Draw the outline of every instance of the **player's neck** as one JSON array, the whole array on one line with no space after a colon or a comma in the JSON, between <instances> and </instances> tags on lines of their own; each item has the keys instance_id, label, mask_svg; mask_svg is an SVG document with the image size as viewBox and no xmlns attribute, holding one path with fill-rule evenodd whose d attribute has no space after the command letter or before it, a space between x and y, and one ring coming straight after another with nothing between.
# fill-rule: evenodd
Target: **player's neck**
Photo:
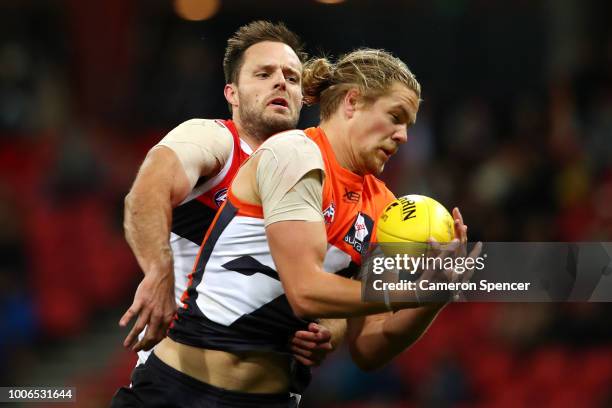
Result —
<instances>
[{"instance_id":1,"label":"player's neck","mask_svg":"<svg viewBox=\"0 0 612 408\"><path fill-rule=\"evenodd\" d=\"M344 168L356 174L359 174L356 158L353 154L353 150L351 149L349 137L347 137L349 130L344 120L338 120L335 116L322 122L319 126L324 132L328 139L338 163Z\"/></svg>"},{"instance_id":2,"label":"player's neck","mask_svg":"<svg viewBox=\"0 0 612 408\"><path fill-rule=\"evenodd\" d=\"M250 148L254 151L262 144L265 138L260 137L253 132L248 126L244 127L239 119L233 118L234 124L241 140L248 144Z\"/></svg>"}]
</instances>

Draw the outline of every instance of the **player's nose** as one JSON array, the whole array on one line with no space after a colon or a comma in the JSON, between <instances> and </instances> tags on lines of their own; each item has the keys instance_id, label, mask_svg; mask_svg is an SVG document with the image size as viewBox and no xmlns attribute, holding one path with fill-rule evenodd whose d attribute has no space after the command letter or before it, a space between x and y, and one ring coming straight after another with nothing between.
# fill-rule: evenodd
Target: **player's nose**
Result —
<instances>
[{"instance_id":1,"label":"player's nose","mask_svg":"<svg viewBox=\"0 0 612 408\"><path fill-rule=\"evenodd\" d=\"M408 138L407 131L407 126L403 124L396 127L394 134L393 132L392 138L396 143L401 144L406 143Z\"/></svg>"},{"instance_id":2,"label":"player's nose","mask_svg":"<svg viewBox=\"0 0 612 408\"><path fill-rule=\"evenodd\" d=\"M274 88L277 89L285 90L287 85L285 76L282 70L279 70L275 71L273 76L274 84Z\"/></svg>"}]
</instances>

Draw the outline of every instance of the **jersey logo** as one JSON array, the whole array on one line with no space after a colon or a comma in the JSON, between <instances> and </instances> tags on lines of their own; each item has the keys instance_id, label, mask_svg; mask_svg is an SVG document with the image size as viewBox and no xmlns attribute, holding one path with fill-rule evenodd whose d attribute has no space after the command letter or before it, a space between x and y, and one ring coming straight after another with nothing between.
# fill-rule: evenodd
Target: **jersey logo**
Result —
<instances>
[{"instance_id":1,"label":"jersey logo","mask_svg":"<svg viewBox=\"0 0 612 408\"><path fill-rule=\"evenodd\" d=\"M349 231L344 238L344 241L352 246L358 252L362 255L364 255L368 247L374 223L369 216L359 212L354 223Z\"/></svg>"},{"instance_id":2,"label":"jersey logo","mask_svg":"<svg viewBox=\"0 0 612 408\"><path fill-rule=\"evenodd\" d=\"M333 202L331 202L329 206L323 211L324 220L326 225L331 224L334 220L335 210L335 206Z\"/></svg>"},{"instance_id":3,"label":"jersey logo","mask_svg":"<svg viewBox=\"0 0 612 408\"><path fill-rule=\"evenodd\" d=\"M359 213L356 220L354 228L355 228L355 238L361 242L366 238L369 233L369 232L365 223L363 216Z\"/></svg>"},{"instance_id":4,"label":"jersey logo","mask_svg":"<svg viewBox=\"0 0 612 408\"><path fill-rule=\"evenodd\" d=\"M354 191L350 191L348 188L344 187L345 193L343 197L346 202L357 203L359 202L361 195L360 193Z\"/></svg>"},{"instance_id":5,"label":"jersey logo","mask_svg":"<svg viewBox=\"0 0 612 408\"><path fill-rule=\"evenodd\" d=\"M227 188L223 188L215 193L214 195L214 199L215 203L218 208L226 201L227 197L227 193L228 189Z\"/></svg>"}]
</instances>

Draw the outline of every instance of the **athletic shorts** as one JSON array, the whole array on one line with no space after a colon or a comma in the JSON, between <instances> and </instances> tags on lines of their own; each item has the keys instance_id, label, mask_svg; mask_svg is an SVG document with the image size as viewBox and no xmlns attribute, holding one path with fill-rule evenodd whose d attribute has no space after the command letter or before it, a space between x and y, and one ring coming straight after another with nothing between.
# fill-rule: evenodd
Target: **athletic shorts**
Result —
<instances>
[{"instance_id":1,"label":"athletic shorts","mask_svg":"<svg viewBox=\"0 0 612 408\"><path fill-rule=\"evenodd\" d=\"M144 364L137 366L132 374L130 387L121 387L112 399L111 408L128 407L162 407L171 408L175 407L204 408L228 408L232 407L259 408L294 408L298 406L295 397L291 397L289 393L271 394L258 394L239 392L222 389L197 380L172 368L164 363L152 353Z\"/></svg>"}]
</instances>

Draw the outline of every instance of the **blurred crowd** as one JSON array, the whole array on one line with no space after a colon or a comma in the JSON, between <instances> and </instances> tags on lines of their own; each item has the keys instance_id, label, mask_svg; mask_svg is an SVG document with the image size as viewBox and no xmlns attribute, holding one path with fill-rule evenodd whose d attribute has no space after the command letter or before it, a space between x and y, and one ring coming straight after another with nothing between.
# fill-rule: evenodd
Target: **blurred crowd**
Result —
<instances>
[{"instance_id":1,"label":"blurred crowd","mask_svg":"<svg viewBox=\"0 0 612 408\"><path fill-rule=\"evenodd\" d=\"M420 80L424 91L417 124L409 131L409 141L390 162L382 177L397 195L412 193L430 195L449 207L460 206L473 241L612 241L612 6L601 1L517 2L438 1L420 5L397 1L371 2L386 6L343 4L334 7L298 0L296 13L279 10L281 2L264 2L259 11L243 2L225 6L210 22L186 22L174 15L171 1L129 2L114 0L93 5L86 1L5 2L0 7L0 353L0 385L27 383L39 351L50 353L64 340L77 338L87 331L101 312L126 308L141 274L122 236L122 203L145 152L171 128L191 117L227 118L221 63L226 39L238 26L256 18L282 20L303 37L312 53L338 54L358 46L385 47L406 61ZM360 374L343 350L329 359L315 374L316 381L305 399L305 407L443 406L535 404L570 406L612 403L608 385L612 382L612 330L605 320L612 308L607 304L456 304L447 307L422 340L390 366L374 374ZM316 125L317 107L304 109L300 126ZM128 381L128 369L106 375L113 387ZM318 18L317 28L300 17Z\"/></svg>"}]
</instances>

